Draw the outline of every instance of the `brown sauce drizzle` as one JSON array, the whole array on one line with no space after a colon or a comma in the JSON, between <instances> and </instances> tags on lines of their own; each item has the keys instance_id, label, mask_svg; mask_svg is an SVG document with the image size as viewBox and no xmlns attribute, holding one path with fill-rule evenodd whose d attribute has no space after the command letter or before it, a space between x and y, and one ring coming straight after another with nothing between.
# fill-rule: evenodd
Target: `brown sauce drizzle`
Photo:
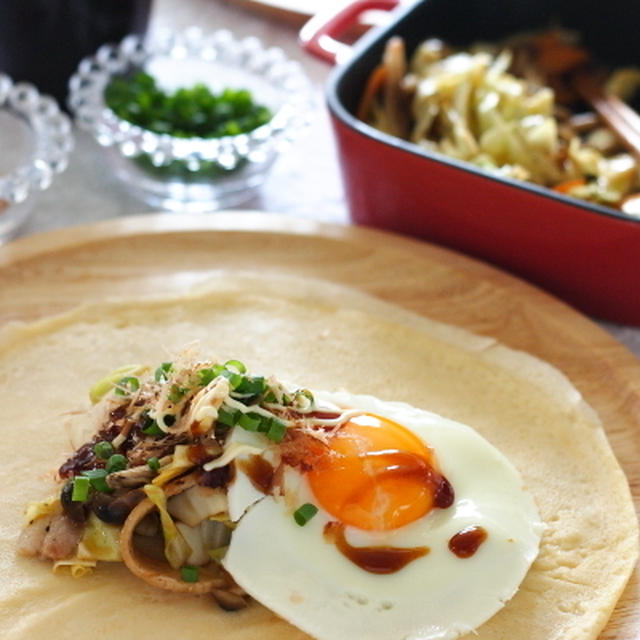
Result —
<instances>
[{"instance_id":1,"label":"brown sauce drizzle","mask_svg":"<svg viewBox=\"0 0 640 640\"><path fill-rule=\"evenodd\" d=\"M239 466L246 474L255 488L263 493L268 495L272 492L274 481L275 469L271 464L259 455L251 455L245 460L238 461Z\"/></svg>"},{"instance_id":2,"label":"brown sauce drizzle","mask_svg":"<svg viewBox=\"0 0 640 640\"><path fill-rule=\"evenodd\" d=\"M189 446L187 450L187 457L192 463L196 465L201 466L213 459L214 457L211 453L203 443L196 443Z\"/></svg>"},{"instance_id":3,"label":"brown sauce drizzle","mask_svg":"<svg viewBox=\"0 0 640 640\"><path fill-rule=\"evenodd\" d=\"M339 418L342 414L341 412L331 411L327 411L315 410L306 415L315 419L330 420L335 420Z\"/></svg>"},{"instance_id":4,"label":"brown sauce drizzle","mask_svg":"<svg viewBox=\"0 0 640 640\"><path fill-rule=\"evenodd\" d=\"M190 430L191 434L197 437L205 434L208 430L208 428L204 428L200 421L194 420L190 426Z\"/></svg>"},{"instance_id":5,"label":"brown sauce drizzle","mask_svg":"<svg viewBox=\"0 0 640 640\"><path fill-rule=\"evenodd\" d=\"M387 546L363 547L356 547L349 544L345 536L345 525L334 521L326 524L324 530L325 538L336 545L339 551L352 562L365 571L377 574L390 574L399 571L412 561L420 557L427 555L430 551L429 547L399 548Z\"/></svg>"},{"instance_id":6,"label":"brown sauce drizzle","mask_svg":"<svg viewBox=\"0 0 640 640\"><path fill-rule=\"evenodd\" d=\"M111 442L120 432L120 426L112 424L107 428L103 429L89 441L84 444L75 451L59 468L58 473L61 478L67 478L76 475L85 470L104 467L105 461L96 458L93 448L96 443L102 441L107 441Z\"/></svg>"},{"instance_id":7,"label":"brown sauce drizzle","mask_svg":"<svg viewBox=\"0 0 640 640\"><path fill-rule=\"evenodd\" d=\"M460 558L468 558L473 556L481 545L486 539L488 535L486 530L483 527L474 525L464 528L450 539L448 545L450 551Z\"/></svg>"}]
</instances>

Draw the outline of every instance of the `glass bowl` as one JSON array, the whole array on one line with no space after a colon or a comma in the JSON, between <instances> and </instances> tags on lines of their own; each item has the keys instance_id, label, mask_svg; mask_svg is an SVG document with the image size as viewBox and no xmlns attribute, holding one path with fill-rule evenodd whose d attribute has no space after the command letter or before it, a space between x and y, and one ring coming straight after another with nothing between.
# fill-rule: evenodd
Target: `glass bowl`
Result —
<instances>
[{"instance_id":1,"label":"glass bowl","mask_svg":"<svg viewBox=\"0 0 640 640\"><path fill-rule=\"evenodd\" d=\"M50 186L55 174L60 173L67 168L69 154L73 147L70 118L61 112L54 98L40 94L34 86L26 83L14 83L9 76L0 73L0 148L3 152L0 156L0 242L9 239L27 219L37 199L36 194Z\"/></svg>"},{"instance_id":2,"label":"glass bowl","mask_svg":"<svg viewBox=\"0 0 640 640\"><path fill-rule=\"evenodd\" d=\"M144 40L136 36L128 36L119 45L105 45L93 56L82 61L70 82L69 106L74 113L78 126L90 132L106 152L113 171L130 190L149 205L171 210L206 211L237 204L252 197L282 150L306 124L310 108L310 86L299 64L286 58L280 48L265 48L256 37L237 40L227 29L205 34L198 29L192 28L180 33L162 32L154 40ZM255 102L269 108L273 116L269 122L245 134L217 138L179 137L152 132L119 118L105 103L104 90L114 76L124 76L141 69L152 75L163 90L169 91L203 82L216 94L227 88L249 90Z\"/></svg>"}]
</instances>

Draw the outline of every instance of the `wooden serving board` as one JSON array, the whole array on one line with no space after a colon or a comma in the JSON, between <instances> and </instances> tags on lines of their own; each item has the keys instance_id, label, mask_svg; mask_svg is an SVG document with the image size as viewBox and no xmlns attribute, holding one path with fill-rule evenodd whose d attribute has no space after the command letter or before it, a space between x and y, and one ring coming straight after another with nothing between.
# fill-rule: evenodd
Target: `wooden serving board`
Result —
<instances>
[{"instance_id":1,"label":"wooden serving board","mask_svg":"<svg viewBox=\"0 0 640 640\"><path fill-rule=\"evenodd\" d=\"M524 350L551 363L565 373L602 418L614 451L628 477L638 511L640 504L640 361L601 328L563 303L524 282L477 261L425 243L367 229L326 225L304 220L261 213L236 211L206 215L160 214L125 218L28 237L0 248L0 325L12 320L30 320L62 311L87 301L116 296L131 297L178 293L206 280L215 270L233 268L316 277L359 289L423 315L496 338L513 348ZM640 637L640 583L637 570L600 640L629 640Z\"/></svg>"}]
</instances>

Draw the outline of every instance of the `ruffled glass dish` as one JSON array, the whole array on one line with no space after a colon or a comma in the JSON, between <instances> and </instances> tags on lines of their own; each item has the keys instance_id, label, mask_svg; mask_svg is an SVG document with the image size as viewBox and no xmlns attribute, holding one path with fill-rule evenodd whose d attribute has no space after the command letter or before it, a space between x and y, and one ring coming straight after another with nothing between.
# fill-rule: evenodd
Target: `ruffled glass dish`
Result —
<instances>
[{"instance_id":1,"label":"ruffled glass dish","mask_svg":"<svg viewBox=\"0 0 640 640\"><path fill-rule=\"evenodd\" d=\"M62 172L67 166L69 154L73 147L70 118L61 112L54 98L40 94L34 86L24 83L15 83L6 75L0 73L0 177L0 242L9 239L27 219L37 200L37 193L48 188L56 174Z\"/></svg>"},{"instance_id":2,"label":"ruffled glass dish","mask_svg":"<svg viewBox=\"0 0 640 640\"><path fill-rule=\"evenodd\" d=\"M83 60L70 82L69 104L80 127L88 130L105 150L114 172L133 193L150 205L171 210L206 211L236 204L251 198L264 179L279 153L307 122L311 94L309 84L298 63L287 59L280 48L265 48L257 38L236 39L229 31L223 30L208 34L194 28L178 33L164 32L155 40L145 41L136 36L128 36L120 44L102 46L93 57ZM247 133L217 138L180 137L152 132L119 118L105 103L104 92L112 78L126 76L142 69L155 78L159 86L167 91L200 83L206 84L215 94L226 88L249 90L256 103L267 106L273 115L270 121Z\"/></svg>"}]
</instances>

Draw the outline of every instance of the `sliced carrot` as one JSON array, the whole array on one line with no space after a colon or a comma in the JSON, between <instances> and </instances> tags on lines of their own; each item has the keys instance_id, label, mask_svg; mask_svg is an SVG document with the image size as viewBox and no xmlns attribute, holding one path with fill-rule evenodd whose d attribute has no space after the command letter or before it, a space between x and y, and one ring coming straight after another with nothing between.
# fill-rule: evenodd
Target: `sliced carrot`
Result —
<instances>
[{"instance_id":1,"label":"sliced carrot","mask_svg":"<svg viewBox=\"0 0 640 640\"><path fill-rule=\"evenodd\" d=\"M370 74L356 113L356 117L362 121L366 121L371 110L372 103L386 82L388 71L385 65L379 65Z\"/></svg>"},{"instance_id":2,"label":"sliced carrot","mask_svg":"<svg viewBox=\"0 0 640 640\"><path fill-rule=\"evenodd\" d=\"M553 187L554 191L565 194L569 193L575 188L586 184L586 180L583 178L577 178L575 179L571 179L558 184Z\"/></svg>"},{"instance_id":3,"label":"sliced carrot","mask_svg":"<svg viewBox=\"0 0 640 640\"><path fill-rule=\"evenodd\" d=\"M589 59L589 53L584 49L563 41L556 33L552 32L539 35L534 41L536 49L536 64L549 74L558 75L569 72L586 63Z\"/></svg>"}]
</instances>

